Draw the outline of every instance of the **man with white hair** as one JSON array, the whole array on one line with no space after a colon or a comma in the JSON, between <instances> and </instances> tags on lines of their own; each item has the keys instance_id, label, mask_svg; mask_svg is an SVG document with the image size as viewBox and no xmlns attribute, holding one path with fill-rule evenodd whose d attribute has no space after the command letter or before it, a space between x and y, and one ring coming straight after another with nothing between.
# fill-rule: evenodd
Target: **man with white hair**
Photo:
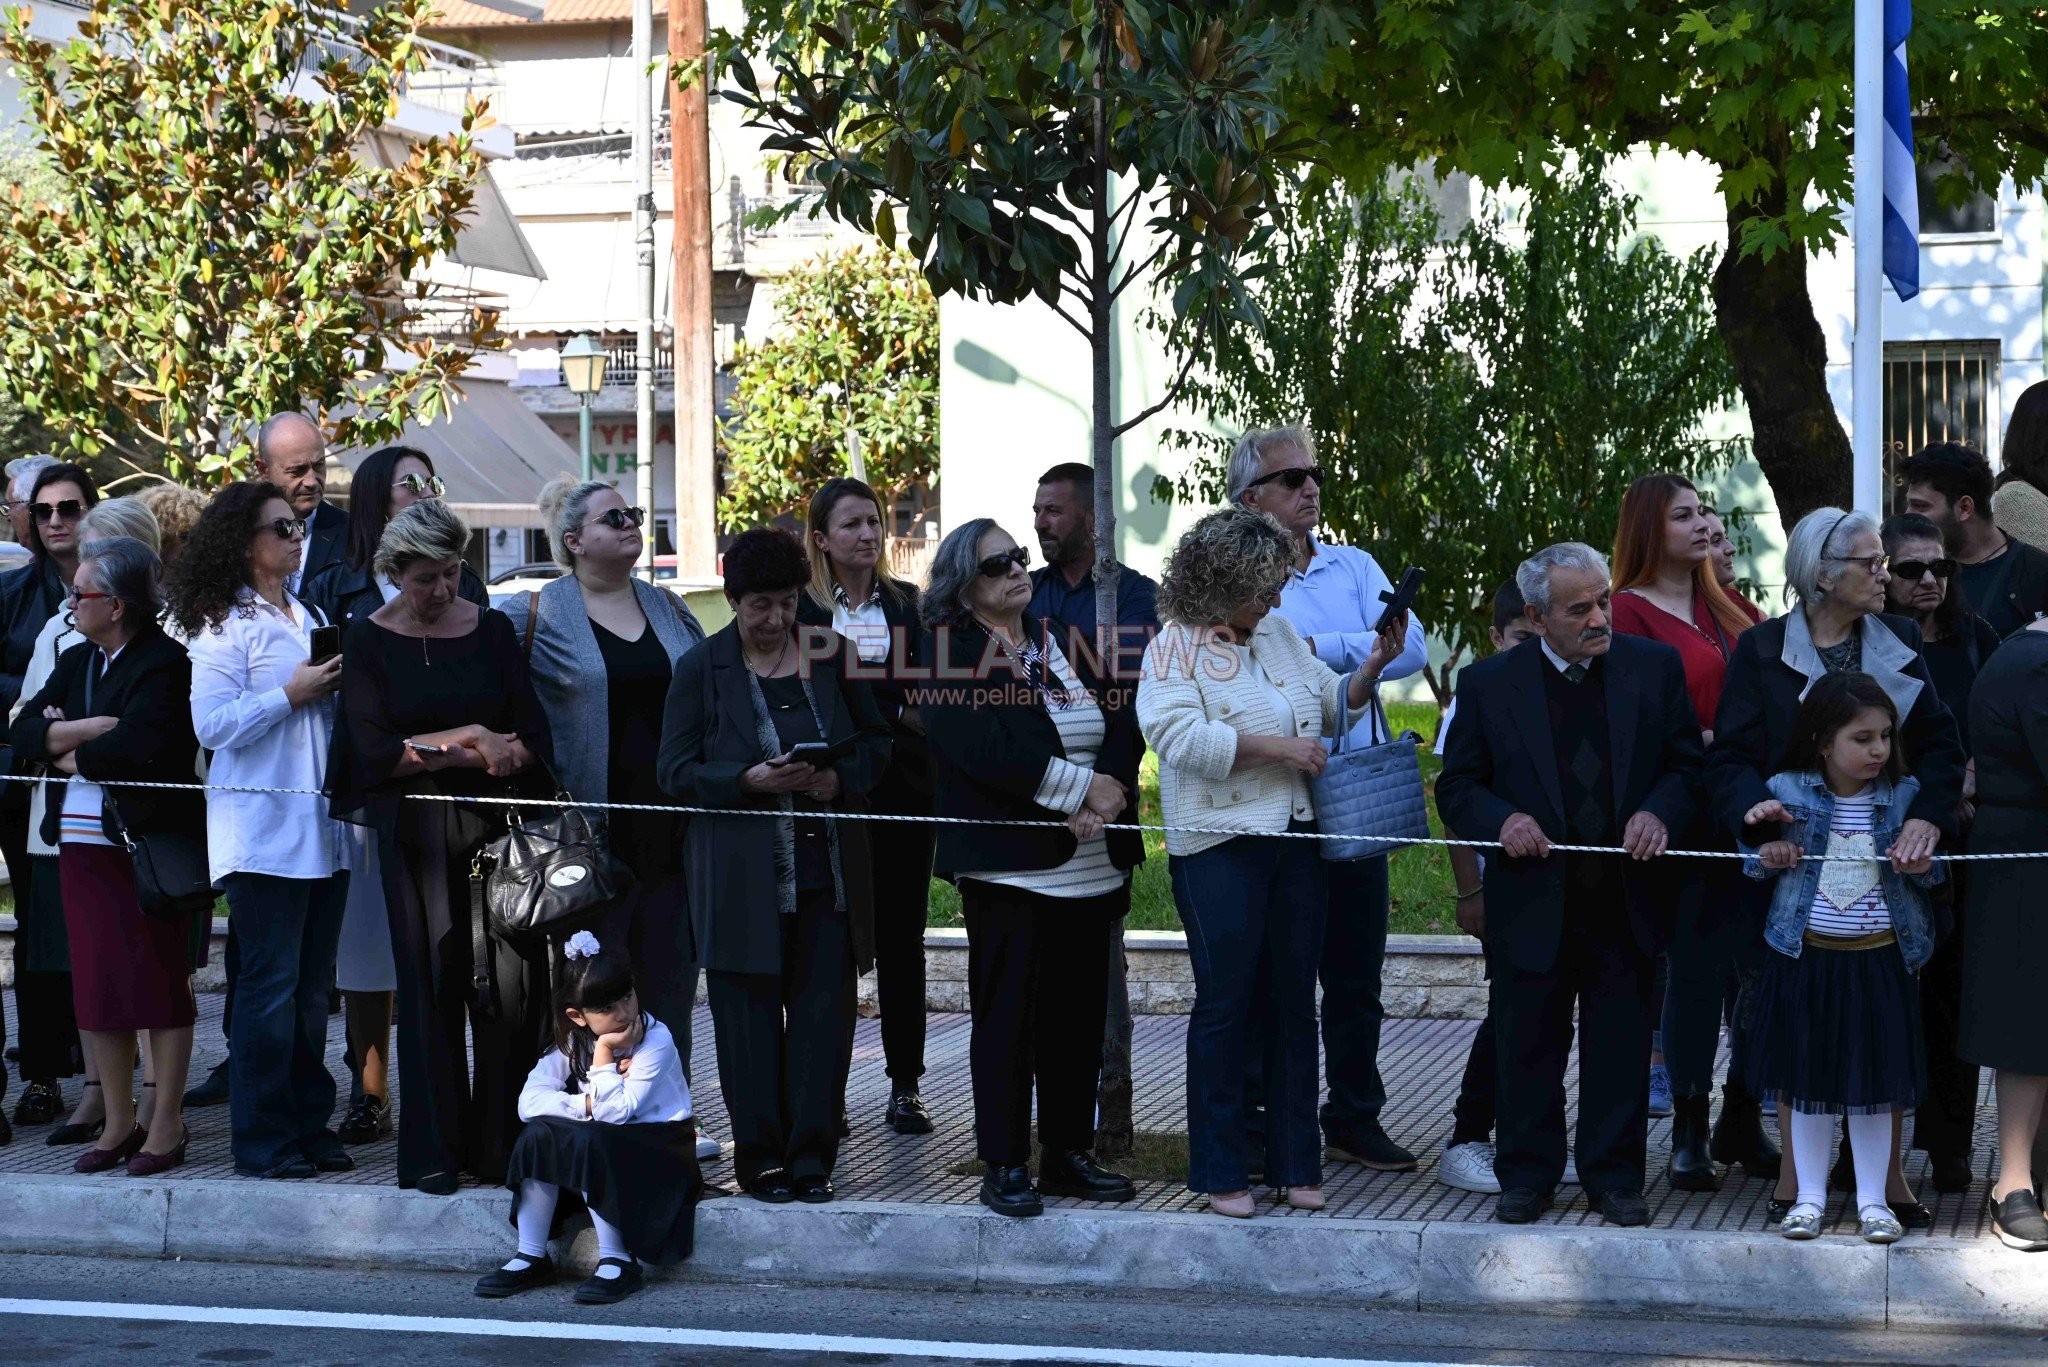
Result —
<instances>
[{"instance_id":1,"label":"man with white hair","mask_svg":"<svg viewBox=\"0 0 2048 1367\"><path fill-rule=\"evenodd\" d=\"M1527 1224L1549 1208L1565 1167L1564 1080L1577 1008L1581 1095L1574 1157L1587 1202L1611 1225L1644 1225L1648 1070L1655 960L1668 937L1670 900L1664 868L1645 868L1691 820L1700 800L1702 742L1678 652L1667 645L1612 632L1608 563L1590 546L1568 542L1538 551L1515 576L1537 637L1465 669L1436 792L1443 824L1469 839L1501 842L1502 858L1487 858L1484 875L1492 1014L1497 1040L1497 1218ZM1629 856L1553 852L1552 844L1622 847Z\"/></svg>"},{"instance_id":2,"label":"man with white hair","mask_svg":"<svg viewBox=\"0 0 2048 1367\"><path fill-rule=\"evenodd\" d=\"M5 508L15 543L25 546L31 545L29 530L30 514L30 493L36 474L43 468L58 463L53 456L37 454L17 458L7 463L5 469L6 485L4 493Z\"/></svg>"},{"instance_id":3,"label":"man with white hair","mask_svg":"<svg viewBox=\"0 0 2048 1367\"><path fill-rule=\"evenodd\" d=\"M307 522L301 568L288 585L294 595L321 570L340 559L347 542L348 513L324 500L326 469L325 437L319 425L304 413L287 411L271 416L259 430L254 475L281 487L296 516Z\"/></svg>"},{"instance_id":4,"label":"man with white hair","mask_svg":"<svg viewBox=\"0 0 2048 1367\"><path fill-rule=\"evenodd\" d=\"M1411 613L1375 632L1393 589L1387 575L1367 552L1318 540L1323 479L1309 432L1300 427L1248 432L1236 445L1227 472L1230 500L1270 514L1297 537L1301 552L1276 610L1301 632L1320 661L1342 674L1358 670L1377 682L1411 676L1426 664L1426 632ZM1323 993L1321 1023L1329 1098L1320 1119L1330 1157L1383 1171L1412 1171L1416 1156L1388 1137L1379 1117L1387 1099L1377 1059L1384 1014L1381 985L1389 916L1388 860L1382 856L1328 865L1330 898L1319 972ZM1346 740L1349 745L1369 745L1389 740L1374 714L1366 716Z\"/></svg>"}]
</instances>

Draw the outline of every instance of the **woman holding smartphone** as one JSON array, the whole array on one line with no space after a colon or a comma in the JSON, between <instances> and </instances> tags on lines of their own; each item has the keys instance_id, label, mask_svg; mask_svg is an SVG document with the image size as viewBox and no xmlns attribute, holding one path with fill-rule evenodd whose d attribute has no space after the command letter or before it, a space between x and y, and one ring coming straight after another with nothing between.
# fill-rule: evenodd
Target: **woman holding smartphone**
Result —
<instances>
[{"instance_id":1,"label":"woman holding smartphone","mask_svg":"<svg viewBox=\"0 0 2048 1367\"><path fill-rule=\"evenodd\" d=\"M540 771L549 753L548 725L531 688L518 638L503 615L462 600L458 592L469 529L443 502L419 501L390 520L381 538L372 571L397 585L397 596L351 628L342 656L342 701L329 776L336 814L375 830L397 969L399 1059L407 1090L399 1119L398 1185L438 1195L453 1194L464 1170L487 1184L501 1183L518 1121L518 1098L526 1071L544 1047L549 1021L546 960L498 941L471 923L469 884L472 857L502 824L499 815L481 807L420 797L548 796L515 782ZM486 962L474 964L479 943Z\"/></svg>"}]
</instances>

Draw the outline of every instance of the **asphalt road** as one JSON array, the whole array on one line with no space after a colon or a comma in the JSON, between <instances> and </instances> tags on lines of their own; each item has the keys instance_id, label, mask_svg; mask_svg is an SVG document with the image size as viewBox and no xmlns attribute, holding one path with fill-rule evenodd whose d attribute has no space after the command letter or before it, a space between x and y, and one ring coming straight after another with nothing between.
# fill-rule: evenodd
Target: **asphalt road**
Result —
<instances>
[{"instance_id":1,"label":"asphalt road","mask_svg":"<svg viewBox=\"0 0 2048 1367\"><path fill-rule=\"evenodd\" d=\"M562 1364L585 1361L785 1367L801 1364L1129 1364L1133 1367L1286 1367L1310 1360L1577 1367L1658 1363L1721 1364L1810 1363L2038 1364L2048 1357L2048 1337L1788 1329L1740 1325L1361 1311L1344 1308L1004 1294L917 1293L660 1282L623 1305L600 1311L574 1305L560 1287L493 1304L473 1297L470 1276L198 1263L0 1256L0 1363L265 1363L407 1367L427 1363Z\"/></svg>"}]
</instances>

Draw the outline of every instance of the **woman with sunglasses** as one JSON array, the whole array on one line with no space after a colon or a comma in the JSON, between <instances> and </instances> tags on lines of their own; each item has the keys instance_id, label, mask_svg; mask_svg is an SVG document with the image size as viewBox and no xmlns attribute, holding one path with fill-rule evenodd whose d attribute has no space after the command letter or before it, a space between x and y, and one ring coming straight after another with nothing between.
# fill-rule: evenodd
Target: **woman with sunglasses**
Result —
<instances>
[{"instance_id":1,"label":"woman with sunglasses","mask_svg":"<svg viewBox=\"0 0 2048 1367\"><path fill-rule=\"evenodd\" d=\"M810 573L801 546L782 530L754 529L737 536L723 554L724 589L734 620L678 660L665 704L658 767L661 790L685 805L778 816L699 814L689 820L683 866L697 958L706 972L721 1085L732 1127L736 1176L746 1193L766 1203L831 1201L854 1032L856 975L873 965L868 823L822 820L830 812L858 810L888 763L889 732L867 684L852 676L850 644L836 632L798 625L798 600Z\"/></svg>"},{"instance_id":2,"label":"woman with sunglasses","mask_svg":"<svg viewBox=\"0 0 2048 1367\"><path fill-rule=\"evenodd\" d=\"M29 476L25 499L30 563L0 575L0 710L13 711L21 696L22 684L38 635L62 607L79 562L78 528L85 512L99 501L91 476L75 463L53 462L42 465ZM17 905L28 901L32 874L28 849L30 784L0 784L0 857L5 859ZM18 1124L46 1124L53 1120L62 1102L45 1090L31 1087L15 1111ZM11 770L11 753L0 745L0 775ZM12 1129L0 1111L0 1143L11 1141ZM17 1001L25 1018L33 1006L22 1000L17 986ZM0 1093L4 1093L5 1071L0 1066ZM0 1046L5 1044L4 1025L0 1025Z\"/></svg>"},{"instance_id":3,"label":"woman with sunglasses","mask_svg":"<svg viewBox=\"0 0 2048 1367\"><path fill-rule=\"evenodd\" d=\"M1709 810L1725 832L1753 849L1779 836L1782 821L1747 822L1751 812L1774 803L1766 782L1786 766L1802 701L1813 682L1829 674L1860 672L1876 678L1902 717L1898 739L1921 785L1894 847L1880 853L1899 865L1917 862L1955 835L1966 761L1953 714L1932 684L1918 626L1908 617L1887 615L1888 560L1875 516L1829 507L1810 512L1793 527L1785 556L1789 612L1742 633L1731 656L1713 723L1705 773ZM1797 1199L1795 1170L1781 1101L1779 1134L1786 1150L1769 1216L1775 1225ZM1925 1227L1932 1217L1904 1190L1895 1165L1890 1207L1907 1228Z\"/></svg>"},{"instance_id":4,"label":"woman with sunglasses","mask_svg":"<svg viewBox=\"0 0 2048 1367\"><path fill-rule=\"evenodd\" d=\"M351 1101L336 1133L346 1146L372 1142L392 1133L388 1083L393 996L397 981L376 842L368 828L344 822L352 870L337 957L336 985L344 995L347 1056L352 1072ZM370 453L357 467L350 486L347 538L343 558L310 576L303 597L345 632L398 595L396 584L373 573L378 545L391 519L418 501L440 499L445 491L428 455L413 448L392 445ZM458 574L457 597L482 608L490 605L483 580L465 562Z\"/></svg>"},{"instance_id":5,"label":"woman with sunglasses","mask_svg":"<svg viewBox=\"0 0 2048 1367\"><path fill-rule=\"evenodd\" d=\"M127 840L163 833L203 843L206 805L197 790L106 787L112 781L190 785L198 746L191 720L191 669L187 651L159 626L158 558L140 541L119 537L99 542L81 560L66 597L83 641L65 651L50 679L19 713L9 735L20 757L45 762L63 782L52 785L41 834L60 849L59 868L77 1022L94 1054L104 1086L105 1124L98 1143L82 1149L73 1169L84 1174L124 1167L131 1176L155 1176L181 1164L187 1152L181 1097L190 1061L196 1007L191 985L190 917L145 913ZM136 1065L136 1032L146 1030L160 1090L148 1129L139 1125L127 1085Z\"/></svg>"},{"instance_id":6,"label":"woman with sunglasses","mask_svg":"<svg viewBox=\"0 0 2048 1367\"><path fill-rule=\"evenodd\" d=\"M1135 831L1104 831L1105 824L1135 822L1141 741L1132 709L1099 703L1113 681L1080 649L1071 660L1062 646L1075 640L1063 623L1030 614L1029 552L990 518L971 519L945 537L936 553L921 605L937 674L920 701L935 763L937 811L953 817L1031 825L945 825L936 839L935 872L958 886L970 949L971 1059L978 1156L986 1166L979 1199L998 1214L1026 1218L1043 1212L1042 1194L1121 1202L1136 1195L1131 1180L1094 1162L1095 1105L1107 1005L1109 957L1129 901L1130 872L1144 857ZM1030 1163L1035 1083L1040 1167L1034 1186Z\"/></svg>"},{"instance_id":7,"label":"woman with sunglasses","mask_svg":"<svg viewBox=\"0 0 2048 1367\"><path fill-rule=\"evenodd\" d=\"M1923 653L1935 690L1954 715L1964 751L1973 757L1965 771L1961 823L1966 835L1971 824L1976 784L1969 718L1976 679L2001 641L1994 627L1971 609L1958 590L1958 563L1948 555L1940 527L1929 518L1909 513L1886 520L1881 533L1890 561L1887 591L1891 612L1917 621L1923 633ZM1955 929L1942 939L1920 975L1923 1024L1926 1034L1930 1089L1915 1111L1914 1145L1928 1153L1930 1179L1936 1191L1954 1193L1969 1187L1979 1070L1959 1057L1964 936L1962 914L1976 865L1958 864L1951 869Z\"/></svg>"},{"instance_id":8,"label":"woman with sunglasses","mask_svg":"<svg viewBox=\"0 0 2048 1367\"><path fill-rule=\"evenodd\" d=\"M215 496L192 530L170 587L172 619L189 642L192 669L191 721L201 744L212 753L208 782L219 787L208 802L208 853L212 881L225 891L237 939L238 967L230 1045L231 1146L238 1174L285 1179L354 1168L329 1125L336 1089L326 1067L327 1007L349 878L342 832L319 792L325 779L341 660L314 660L313 634L327 619L289 592L304 555L307 529L279 485L252 480L228 485Z\"/></svg>"},{"instance_id":9,"label":"woman with sunglasses","mask_svg":"<svg viewBox=\"0 0 2048 1367\"><path fill-rule=\"evenodd\" d=\"M612 484L574 481L566 475L551 481L540 494L539 508L555 560L567 572L538 591L511 599L503 610L523 644L535 693L547 715L556 750L555 778L572 798L595 802L666 805L656 770L663 708L676 661L705 637L701 626L679 596L632 574L641 552L645 510L630 506ZM635 886L597 933L604 944L627 947L643 1005L671 1028L687 1072L691 1053L690 1024L698 980L681 877L682 819L662 812L603 812L612 851L634 872ZM705 1140L699 1156L717 1157L718 1144Z\"/></svg>"}]
</instances>

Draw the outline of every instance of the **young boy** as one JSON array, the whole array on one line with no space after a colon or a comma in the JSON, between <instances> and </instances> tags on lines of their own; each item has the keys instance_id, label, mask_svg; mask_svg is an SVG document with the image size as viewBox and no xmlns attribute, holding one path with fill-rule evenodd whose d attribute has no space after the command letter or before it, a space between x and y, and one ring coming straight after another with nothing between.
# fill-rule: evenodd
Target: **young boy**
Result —
<instances>
[{"instance_id":1,"label":"young boy","mask_svg":"<svg viewBox=\"0 0 2048 1367\"><path fill-rule=\"evenodd\" d=\"M1495 1175L1492 1138L1495 1109L1495 1038L1490 1013L1475 1033L1453 1115L1453 1129L1437 1167L1437 1179L1450 1187L1485 1194L1497 1194L1501 1188ZM1486 932L1482 855L1473 849L1456 845L1448 850L1458 897L1456 915L1460 930L1483 941ZM1489 636L1494 652L1515 648L1536 635L1517 586L1511 579L1497 590ZM1457 706L1455 695L1442 719L1434 751L1441 758ZM1576 1169L1568 1158L1563 1181L1576 1185ZM1446 828L1446 837L1457 838Z\"/></svg>"}]
</instances>

